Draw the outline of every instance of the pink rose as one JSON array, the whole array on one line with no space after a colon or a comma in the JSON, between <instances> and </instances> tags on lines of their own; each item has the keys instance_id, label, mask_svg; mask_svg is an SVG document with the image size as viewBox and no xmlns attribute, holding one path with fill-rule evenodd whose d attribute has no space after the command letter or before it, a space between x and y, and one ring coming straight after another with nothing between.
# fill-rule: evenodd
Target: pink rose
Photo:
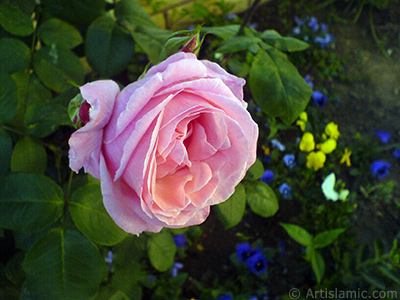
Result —
<instances>
[{"instance_id":1,"label":"pink rose","mask_svg":"<svg viewBox=\"0 0 400 300\"><path fill-rule=\"evenodd\" d=\"M100 180L104 204L111 217L125 231L135 234L145 231L158 232L164 227L179 228L202 223L209 214L210 206L225 201L232 193L256 158L256 144L258 136L258 127L246 109L247 105L243 100L243 90L244 80L229 74L218 65L208 61L199 61L194 54L180 52L151 68L142 79L129 85L120 92L118 86L110 80L92 82L81 87L81 94L89 105L82 106L81 110L89 108L90 120L72 135L69 142L70 167L77 172L83 166L85 170ZM87 115L87 111L80 110L79 115Z\"/></svg>"}]
</instances>

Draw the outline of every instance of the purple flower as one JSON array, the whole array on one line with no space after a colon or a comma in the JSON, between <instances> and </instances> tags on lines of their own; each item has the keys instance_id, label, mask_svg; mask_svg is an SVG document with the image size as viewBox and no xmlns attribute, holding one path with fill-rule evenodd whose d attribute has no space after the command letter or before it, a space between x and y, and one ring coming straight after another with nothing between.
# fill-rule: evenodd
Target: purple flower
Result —
<instances>
[{"instance_id":1,"label":"purple flower","mask_svg":"<svg viewBox=\"0 0 400 300\"><path fill-rule=\"evenodd\" d=\"M379 138L383 143L387 143L389 140L391 136L391 133L390 132L374 130L374 132Z\"/></svg>"},{"instance_id":2,"label":"purple flower","mask_svg":"<svg viewBox=\"0 0 400 300\"><path fill-rule=\"evenodd\" d=\"M177 247L181 247L185 246L186 242L186 238L185 234L179 234L174 236L173 237L174 241Z\"/></svg>"},{"instance_id":3,"label":"purple flower","mask_svg":"<svg viewBox=\"0 0 400 300\"><path fill-rule=\"evenodd\" d=\"M291 169L296 165L295 160L295 156L292 154L286 154L285 156L284 154L283 160L286 166L290 168Z\"/></svg>"},{"instance_id":4,"label":"purple flower","mask_svg":"<svg viewBox=\"0 0 400 300\"><path fill-rule=\"evenodd\" d=\"M294 18L296 24L299 26L302 26L304 23L305 22L301 19L297 17Z\"/></svg>"},{"instance_id":5,"label":"purple flower","mask_svg":"<svg viewBox=\"0 0 400 300\"><path fill-rule=\"evenodd\" d=\"M315 105L320 108L324 107L326 105L328 98L328 97L321 92L317 90L313 92L312 97L313 100Z\"/></svg>"},{"instance_id":6,"label":"purple flower","mask_svg":"<svg viewBox=\"0 0 400 300\"><path fill-rule=\"evenodd\" d=\"M252 249L250 244L248 243L242 243L237 246L236 251L237 256L241 262L246 262L248 258L258 252L259 250L258 248L254 249Z\"/></svg>"},{"instance_id":7,"label":"purple flower","mask_svg":"<svg viewBox=\"0 0 400 300\"><path fill-rule=\"evenodd\" d=\"M315 32L316 31L320 28L319 27L317 18L313 17L311 17L308 21L307 23L308 27L312 28Z\"/></svg>"},{"instance_id":8,"label":"purple flower","mask_svg":"<svg viewBox=\"0 0 400 300\"><path fill-rule=\"evenodd\" d=\"M393 151L392 152L394 157L396 158L400 158L400 147L393 149Z\"/></svg>"},{"instance_id":9,"label":"purple flower","mask_svg":"<svg viewBox=\"0 0 400 300\"><path fill-rule=\"evenodd\" d=\"M266 169L268 170L265 170L263 175L261 176L260 180L264 182L269 185L273 180L274 178L274 174L272 170Z\"/></svg>"},{"instance_id":10,"label":"purple flower","mask_svg":"<svg viewBox=\"0 0 400 300\"><path fill-rule=\"evenodd\" d=\"M381 179L387 175L389 170L389 168L391 165L391 164L384 161L382 161L378 160L373 162L370 167L373 174L375 176L379 179Z\"/></svg>"},{"instance_id":11,"label":"purple flower","mask_svg":"<svg viewBox=\"0 0 400 300\"><path fill-rule=\"evenodd\" d=\"M254 274L259 275L266 271L268 267L267 264L268 264L268 260L265 258L261 252L258 252L248 258L246 262L246 263L248 267Z\"/></svg>"},{"instance_id":12,"label":"purple flower","mask_svg":"<svg viewBox=\"0 0 400 300\"><path fill-rule=\"evenodd\" d=\"M179 262L175 262L173 265L171 272L172 277L176 277L178 274L178 273L184 266L183 264Z\"/></svg>"},{"instance_id":13,"label":"purple flower","mask_svg":"<svg viewBox=\"0 0 400 300\"><path fill-rule=\"evenodd\" d=\"M290 197L291 193L291 187L286 183L282 183L279 187L278 189L281 194L282 194L285 199Z\"/></svg>"},{"instance_id":14,"label":"purple flower","mask_svg":"<svg viewBox=\"0 0 400 300\"><path fill-rule=\"evenodd\" d=\"M312 81L311 82L311 77L310 75L306 75L304 78L307 84L313 89L314 87L314 85Z\"/></svg>"}]
</instances>

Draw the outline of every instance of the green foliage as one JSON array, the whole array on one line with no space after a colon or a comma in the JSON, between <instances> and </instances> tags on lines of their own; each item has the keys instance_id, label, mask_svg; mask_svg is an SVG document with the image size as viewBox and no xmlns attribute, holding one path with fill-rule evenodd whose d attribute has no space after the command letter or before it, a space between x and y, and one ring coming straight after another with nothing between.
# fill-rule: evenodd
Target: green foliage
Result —
<instances>
[{"instance_id":1,"label":"green foliage","mask_svg":"<svg viewBox=\"0 0 400 300\"><path fill-rule=\"evenodd\" d=\"M0 123L3 124L10 122L16 114L18 101L17 96L17 88L15 83L12 79L10 75L5 72L0 70Z\"/></svg>"},{"instance_id":2,"label":"green foliage","mask_svg":"<svg viewBox=\"0 0 400 300\"><path fill-rule=\"evenodd\" d=\"M247 202L253 212L265 218L273 216L278 210L279 206L277 198L274 192L268 185L261 181L253 181L251 182L247 182L245 186L246 190L246 194Z\"/></svg>"},{"instance_id":3,"label":"green foliage","mask_svg":"<svg viewBox=\"0 0 400 300\"><path fill-rule=\"evenodd\" d=\"M225 201L214 207L214 209L219 219L222 223L226 229L236 226L242 219L245 212L246 202L246 192L244 186L240 184L236 186L234 194Z\"/></svg>"},{"instance_id":4,"label":"green foliage","mask_svg":"<svg viewBox=\"0 0 400 300\"><path fill-rule=\"evenodd\" d=\"M22 12L19 7L10 4L4 3L0 3L0 25L8 32L15 35L20 36L27 36L33 34L33 24L30 18L30 16Z\"/></svg>"},{"instance_id":5,"label":"green foliage","mask_svg":"<svg viewBox=\"0 0 400 300\"><path fill-rule=\"evenodd\" d=\"M87 239L77 231L73 229L69 229L55 228L44 235L36 242L28 252L23 263L23 268L27 275L27 286L33 297L40 299L62 300L73 299L89 299L95 295L100 283L105 277L105 270L104 263L96 247Z\"/></svg>"},{"instance_id":6,"label":"green foliage","mask_svg":"<svg viewBox=\"0 0 400 300\"><path fill-rule=\"evenodd\" d=\"M75 224L82 233L91 240L101 245L110 246L114 245L122 241L128 234L116 225L108 214L103 205L101 192L99 184L87 184L75 190L71 197L69 204L69 209Z\"/></svg>"},{"instance_id":7,"label":"green foliage","mask_svg":"<svg viewBox=\"0 0 400 300\"><path fill-rule=\"evenodd\" d=\"M13 173L6 176L0 190L0 227L17 231L30 232L36 232L44 229L49 226L60 218L63 212L63 194L61 188L54 182L44 175L28 173Z\"/></svg>"},{"instance_id":8,"label":"green foliage","mask_svg":"<svg viewBox=\"0 0 400 300\"><path fill-rule=\"evenodd\" d=\"M27 45L18 39L12 38L0 38L0 65L3 70L11 74L17 72L26 70L30 65L30 50Z\"/></svg>"},{"instance_id":9,"label":"green foliage","mask_svg":"<svg viewBox=\"0 0 400 300\"><path fill-rule=\"evenodd\" d=\"M46 169L47 163L47 154L44 146L33 139L27 136L20 139L16 144L12 153L11 162L11 172L21 172L44 173Z\"/></svg>"},{"instance_id":10,"label":"green foliage","mask_svg":"<svg viewBox=\"0 0 400 300\"><path fill-rule=\"evenodd\" d=\"M46 45L50 46L53 44L60 48L65 48L70 49L74 48L82 43L83 39L79 31L75 27L68 23L59 19L53 18L46 21L41 24L38 30L38 36Z\"/></svg>"},{"instance_id":11,"label":"green foliage","mask_svg":"<svg viewBox=\"0 0 400 300\"><path fill-rule=\"evenodd\" d=\"M164 229L158 234L151 235L148 241L148 255L151 263L154 268L161 272L164 272L171 268L173 264L175 255L177 249L171 234L168 230Z\"/></svg>"}]
</instances>

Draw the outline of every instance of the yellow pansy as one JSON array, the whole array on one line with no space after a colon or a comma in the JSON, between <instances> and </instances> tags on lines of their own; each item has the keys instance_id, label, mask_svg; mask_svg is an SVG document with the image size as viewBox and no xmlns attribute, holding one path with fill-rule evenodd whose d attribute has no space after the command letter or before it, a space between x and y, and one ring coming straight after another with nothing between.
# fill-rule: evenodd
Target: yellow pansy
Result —
<instances>
[{"instance_id":1,"label":"yellow pansy","mask_svg":"<svg viewBox=\"0 0 400 300\"><path fill-rule=\"evenodd\" d=\"M338 129L338 125L333 122L331 122L327 124L325 128L325 132L330 138L337 139L340 135L340 133Z\"/></svg>"},{"instance_id":2,"label":"yellow pansy","mask_svg":"<svg viewBox=\"0 0 400 300\"><path fill-rule=\"evenodd\" d=\"M351 166L351 162L350 157L352 153L352 151L351 151L347 148L345 148L344 151L343 155L340 161L341 164L346 163L346 166L349 167Z\"/></svg>"},{"instance_id":3,"label":"yellow pansy","mask_svg":"<svg viewBox=\"0 0 400 300\"><path fill-rule=\"evenodd\" d=\"M331 138L329 138L321 144L319 145L319 149L326 154L329 154L335 150L337 146L337 141L335 139Z\"/></svg>"},{"instance_id":4,"label":"yellow pansy","mask_svg":"<svg viewBox=\"0 0 400 300\"><path fill-rule=\"evenodd\" d=\"M309 152L315 149L315 143L313 134L309 132L305 132L303 135L299 145L300 150L305 152Z\"/></svg>"},{"instance_id":5,"label":"yellow pansy","mask_svg":"<svg viewBox=\"0 0 400 300\"><path fill-rule=\"evenodd\" d=\"M302 131L305 131L307 120L308 122L308 117L306 112L302 112L299 117L300 118L296 121L296 125L298 125Z\"/></svg>"},{"instance_id":6,"label":"yellow pansy","mask_svg":"<svg viewBox=\"0 0 400 300\"><path fill-rule=\"evenodd\" d=\"M323 167L326 160L326 154L321 151L315 151L309 153L306 158L307 160L306 164L307 168L313 168L315 172Z\"/></svg>"}]
</instances>

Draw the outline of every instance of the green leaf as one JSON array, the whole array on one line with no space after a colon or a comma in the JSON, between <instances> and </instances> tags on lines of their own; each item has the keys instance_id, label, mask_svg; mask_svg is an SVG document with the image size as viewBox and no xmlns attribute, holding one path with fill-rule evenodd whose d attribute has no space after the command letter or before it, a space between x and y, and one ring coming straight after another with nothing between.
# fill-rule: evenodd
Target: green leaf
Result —
<instances>
[{"instance_id":1,"label":"green leaf","mask_svg":"<svg viewBox=\"0 0 400 300\"><path fill-rule=\"evenodd\" d=\"M313 238L313 242L312 242L315 248L323 248L331 244L339 235L345 231L345 229L341 228L339 229L329 230L322 232L318 234Z\"/></svg>"},{"instance_id":2,"label":"green leaf","mask_svg":"<svg viewBox=\"0 0 400 300\"><path fill-rule=\"evenodd\" d=\"M291 124L305 108L312 94L312 90L298 72L291 62L287 58L287 56L278 50L273 49L267 52L260 50L256 55L251 66L249 77L249 84L251 92L256 102L265 113L272 117L280 117L283 122L287 124Z\"/></svg>"},{"instance_id":3,"label":"green leaf","mask_svg":"<svg viewBox=\"0 0 400 300\"><path fill-rule=\"evenodd\" d=\"M366 271L361 271L360 273L364 279L368 282L374 287L376 287L383 290L386 289L386 286L384 282L377 276L376 275Z\"/></svg>"},{"instance_id":4,"label":"green leaf","mask_svg":"<svg viewBox=\"0 0 400 300\"><path fill-rule=\"evenodd\" d=\"M264 173L264 167L262 163L259 159L256 159L255 163L249 168L245 177L245 179L252 180L256 180L260 178Z\"/></svg>"},{"instance_id":5,"label":"green leaf","mask_svg":"<svg viewBox=\"0 0 400 300\"><path fill-rule=\"evenodd\" d=\"M278 201L276 196L274 192L268 185L261 181L253 181L245 183L247 202L253 212L263 217L270 217L274 215L278 211L279 207Z\"/></svg>"},{"instance_id":6,"label":"green leaf","mask_svg":"<svg viewBox=\"0 0 400 300\"><path fill-rule=\"evenodd\" d=\"M84 0L86 1L78 0L42 0L41 2L44 16L50 17L55 17L66 21L73 24L82 25L86 25L92 22L104 12L105 6L106 1L102 0Z\"/></svg>"},{"instance_id":7,"label":"green leaf","mask_svg":"<svg viewBox=\"0 0 400 300\"><path fill-rule=\"evenodd\" d=\"M109 300L130 300L130 299L125 293L121 291L117 291L114 295L109 298Z\"/></svg>"},{"instance_id":8,"label":"green leaf","mask_svg":"<svg viewBox=\"0 0 400 300\"><path fill-rule=\"evenodd\" d=\"M312 257L311 256L311 261L312 267L317 279L318 283L320 283L325 273L325 263L323 258L319 251L314 251Z\"/></svg>"},{"instance_id":9,"label":"green leaf","mask_svg":"<svg viewBox=\"0 0 400 300\"><path fill-rule=\"evenodd\" d=\"M122 241L128 234L115 224L113 220L109 215L104 206L100 186L96 184L88 184L77 189L71 196L69 204L69 209L74 222L80 231L87 237L96 243L107 246L112 246Z\"/></svg>"},{"instance_id":10,"label":"green leaf","mask_svg":"<svg viewBox=\"0 0 400 300\"><path fill-rule=\"evenodd\" d=\"M37 242L32 247L28 252L23 263L23 268L26 274L27 286L34 299L48 300L84 300L89 299L95 295L100 283L105 277L105 264L96 247L87 239L76 230L70 229L55 228L47 233Z\"/></svg>"},{"instance_id":11,"label":"green leaf","mask_svg":"<svg viewBox=\"0 0 400 300\"><path fill-rule=\"evenodd\" d=\"M280 225L284 228L291 238L293 238L295 241L304 246L308 246L312 245L313 237L308 231L301 227L293 224L284 223L280 223Z\"/></svg>"},{"instance_id":12,"label":"green leaf","mask_svg":"<svg viewBox=\"0 0 400 300\"><path fill-rule=\"evenodd\" d=\"M288 52L301 51L306 49L310 46L308 44L300 40L290 37L282 37L279 33L274 30L267 30L262 33L260 37L268 44L282 51Z\"/></svg>"},{"instance_id":13,"label":"green leaf","mask_svg":"<svg viewBox=\"0 0 400 300\"><path fill-rule=\"evenodd\" d=\"M252 46L262 41L258 38L249 36L232 36L221 43L220 47L215 51L218 53L226 53L237 52L245 50L247 50Z\"/></svg>"},{"instance_id":14,"label":"green leaf","mask_svg":"<svg viewBox=\"0 0 400 300\"><path fill-rule=\"evenodd\" d=\"M20 139L16 144L13 151L11 159L11 168L12 172L23 172L40 173L44 173L47 167L47 154L45 149L43 145L37 142L29 136L25 136Z\"/></svg>"},{"instance_id":15,"label":"green leaf","mask_svg":"<svg viewBox=\"0 0 400 300\"><path fill-rule=\"evenodd\" d=\"M0 176L5 174L9 171L11 160L12 150L13 152L12 145L12 141L11 137L6 131L1 128L0 129L0 158L1 156L0 163Z\"/></svg>"},{"instance_id":16,"label":"green leaf","mask_svg":"<svg viewBox=\"0 0 400 300\"><path fill-rule=\"evenodd\" d=\"M11 74L12 73L27 70L30 66L30 50L26 44L19 40L14 38L0 38L0 65L2 69Z\"/></svg>"},{"instance_id":17,"label":"green leaf","mask_svg":"<svg viewBox=\"0 0 400 300\"><path fill-rule=\"evenodd\" d=\"M33 63L34 69L39 77L47 87L57 92L62 92L71 86L71 83L78 85L83 84L85 75L83 65L77 56L67 49L59 48L54 44L50 47L46 47L42 48L35 53Z\"/></svg>"},{"instance_id":18,"label":"green leaf","mask_svg":"<svg viewBox=\"0 0 400 300\"><path fill-rule=\"evenodd\" d=\"M157 64L160 60L160 55L162 54L163 47L167 40L170 35L170 32L166 30L160 29L156 27L148 27L138 26L135 31L131 33L133 38L143 52L146 53L149 59L153 64Z\"/></svg>"},{"instance_id":19,"label":"green leaf","mask_svg":"<svg viewBox=\"0 0 400 300\"><path fill-rule=\"evenodd\" d=\"M173 265L174 261L175 254L177 249L172 236L168 230L162 230L160 233L154 234L149 238L148 243L148 255L151 263L153 267L157 270L161 272L165 272Z\"/></svg>"},{"instance_id":20,"label":"green leaf","mask_svg":"<svg viewBox=\"0 0 400 300\"><path fill-rule=\"evenodd\" d=\"M50 103L45 105L33 105L29 107L26 113L24 122L26 127L29 134L39 138L42 138L47 136L54 132L60 125L70 125L71 123L68 116L67 108L59 103L55 102Z\"/></svg>"},{"instance_id":21,"label":"green leaf","mask_svg":"<svg viewBox=\"0 0 400 300\"><path fill-rule=\"evenodd\" d=\"M239 30L240 26L241 25L227 25L229 26L211 27L202 27L201 30L202 33L208 33L216 35L224 40L229 38L237 34Z\"/></svg>"},{"instance_id":22,"label":"green leaf","mask_svg":"<svg viewBox=\"0 0 400 300\"><path fill-rule=\"evenodd\" d=\"M7 123L13 119L16 113L18 104L17 91L17 87L15 83L11 77L5 72L0 70L0 123L4 124Z\"/></svg>"},{"instance_id":23,"label":"green leaf","mask_svg":"<svg viewBox=\"0 0 400 300\"><path fill-rule=\"evenodd\" d=\"M241 221L245 211L246 203L246 194L244 186L240 184L236 186L234 194L229 197L226 201L219 204L213 207L216 212L219 219L222 223L226 229L230 228L235 226Z\"/></svg>"},{"instance_id":24,"label":"green leaf","mask_svg":"<svg viewBox=\"0 0 400 300\"><path fill-rule=\"evenodd\" d=\"M41 230L49 226L58 220L62 214L64 206L62 188L44 175L29 173L13 173L5 177L4 183L1 187L0 192L0 227L17 231L21 231L33 233Z\"/></svg>"},{"instance_id":25,"label":"green leaf","mask_svg":"<svg viewBox=\"0 0 400 300\"><path fill-rule=\"evenodd\" d=\"M124 31L122 28L110 14L102 16L92 23L88 30L85 43L85 50L88 61L91 66L103 76L108 77L115 75L119 73L126 68L128 64L134 55L134 42L130 34Z\"/></svg>"},{"instance_id":26,"label":"green leaf","mask_svg":"<svg viewBox=\"0 0 400 300\"><path fill-rule=\"evenodd\" d=\"M74 48L83 42L82 37L80 33L75 27L68 23L64 21L54 18L48 20L41 24L38 30L38 33L41 39L46 45L50 46L54 44L58 47L70 49Z\"/></svg>"},{"instance_id":27,"label":"green leaf","mask_svg":"<svg viewBox=\"0 0 400 300\"><path fill-rule=\"evenodd\" d=\"M150 17L141 6L138 1L134 0L123 0L118 2L115 8L115 16L117 20L131 29L136 29L137 26L148 27L157 27L157 26Z\"/></svg>"},{"instance_id":28,"label":"green leaf","mask_svg":"<svg viewBox=\"0 0 400 300\"><path fill-rule=\"evenodd\" d=\"M33 33L33 24L31 19L29 15L25 14L16 6L10 5L11 4L2 3L0 6L0 25L8 32L15 35L22 36L27 36Z\"/></svg>"}]
</instances>

